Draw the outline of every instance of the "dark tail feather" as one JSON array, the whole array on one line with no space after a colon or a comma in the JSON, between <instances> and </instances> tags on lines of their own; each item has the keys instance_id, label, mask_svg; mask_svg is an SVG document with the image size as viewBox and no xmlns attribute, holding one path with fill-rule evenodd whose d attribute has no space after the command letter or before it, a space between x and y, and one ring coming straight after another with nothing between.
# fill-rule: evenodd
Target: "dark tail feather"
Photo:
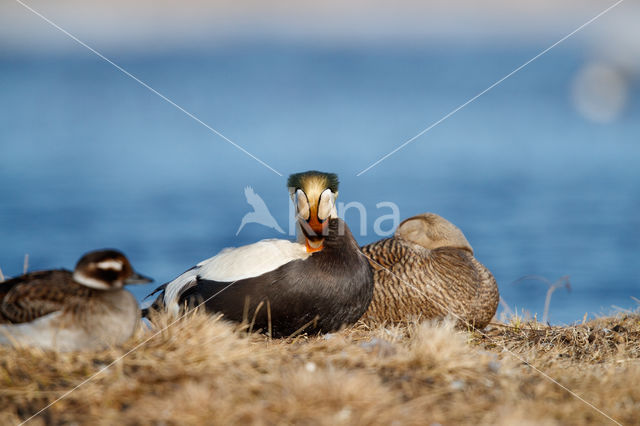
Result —
<instances>
[{"instance_id":1,"label":"dark tail feather","mask_svg":"<svg viewBox=\"0 0 640 426\"><path fill-rule=\"evenodd\" d=\"M156 298L151 305L141 310L141 316L144 318L149 318L150 311L164 311L164 301L163 303L165 289L168 283L166 283L157 288L143 299L143 301L157 293L161 292Z\"/></svg>"}]
</instances>

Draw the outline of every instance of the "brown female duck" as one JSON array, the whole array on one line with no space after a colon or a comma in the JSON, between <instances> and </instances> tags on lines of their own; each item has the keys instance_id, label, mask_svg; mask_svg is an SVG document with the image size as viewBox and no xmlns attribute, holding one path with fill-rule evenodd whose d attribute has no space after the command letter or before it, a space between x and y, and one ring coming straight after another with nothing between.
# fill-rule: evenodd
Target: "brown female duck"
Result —
<instances>
[{"instance_id":1,"label":"brown female duck","mask_svg":"<svg viewBox=\"0 0 640 426\"><path fill-rule=\"evenodd\" d=\"M384 239L363 247L363 253L367 256L374 271L374 293L372 301L363 319L367 323L396 323L414 319L431 319L450 315L458 320L460 325L484 328L495 314L499 300L497 284L491 272L474 258L474 252L461 230L447 220L433 213L425 213L405 220L400 225L392 238Z\"/></svg>"}]
</instances>

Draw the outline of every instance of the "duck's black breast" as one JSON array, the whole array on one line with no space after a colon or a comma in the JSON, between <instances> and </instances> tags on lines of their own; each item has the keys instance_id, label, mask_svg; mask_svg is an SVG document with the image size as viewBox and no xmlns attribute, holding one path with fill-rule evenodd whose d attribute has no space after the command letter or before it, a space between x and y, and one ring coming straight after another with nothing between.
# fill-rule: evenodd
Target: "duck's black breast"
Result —
<instances>
[{"instance_id":1,"label":"duck's black breast","mask_svg":"<svg viewBox=\"0 0 640 426\"><path fill-rule=\"evenodd\" d=\"M231 283L206 280L198 278L197 285L188 290L181 296L180 303L192 305L204 302L207 311L223 313L225 318L240 322L244 320L253 325L253 329L271 330L273 337L288 336L297 332L330 332L357 321L367 309L373 295L373 278L371 269L346 225L339 219L330 219L329 234L325 240L324 249L303 260L295 260L265 274Z\"/></svg>"}]
</instances>

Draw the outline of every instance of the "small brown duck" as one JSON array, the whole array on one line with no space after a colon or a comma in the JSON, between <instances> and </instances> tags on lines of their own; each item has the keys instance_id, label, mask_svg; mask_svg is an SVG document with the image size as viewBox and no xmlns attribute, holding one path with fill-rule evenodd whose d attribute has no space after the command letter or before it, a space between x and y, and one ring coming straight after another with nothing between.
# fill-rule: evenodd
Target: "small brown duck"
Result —
<instances>
[{"instance_id":1,"label":"small brown duck","mask_svg":"<svg viewBox=\"0 0 640 426\"><path fill-rule=\"evenodd\" d=\"M374 271L374 297L363 319L367 323L398 323L413 319L430 319L443 317L449 314L458 320L460 326L470 326L480 329L485 327L495 315L499 301L499 294L496 282L490 271L474 258L474 252L461 230L447 220L433 213L425 213L405 220L400 225L392 238L384 239L362 247L363 253L368 257Z\"/></svg>"},{"instance_id":2,"label":"small brown duck","mask_svg":"<svg viewBox=\"0 0 640 426\"><path fill-rule=\"evenodd\" d=\"M61 351L90 350L120 344L132 336L139 322L140 310L134 296L122 287L127 284L148 283L150 279L134 272L128 260L121 252L114 250L100 250L87 253L78 262L73 272L66 270L50 270L34 272L0 283L0 344L17 344Z\"/></svg>"}]
</instances>

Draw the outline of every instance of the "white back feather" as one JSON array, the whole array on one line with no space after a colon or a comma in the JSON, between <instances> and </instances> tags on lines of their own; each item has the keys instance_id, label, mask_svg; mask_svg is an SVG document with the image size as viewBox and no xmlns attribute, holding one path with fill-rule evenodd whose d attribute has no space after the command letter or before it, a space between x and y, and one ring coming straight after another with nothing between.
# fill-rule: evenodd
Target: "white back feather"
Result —
<instances>
[{"instance_id":1,"label":"white back feather","mask_svg":"<svg viewBox=\"0 0 640 426\"><path fill-rule=\"evenodd\" d=\"M305 259L310 256L304 244L278 239L267 239L248 245L236 248L224 248L220 253L213 257L198 263L196 267L187 271L169 283L165 289L164 303L168 311L176 315L179 311L178 299L186 290L196 284L197 278L221 282L232 282L259 276L276 269L285 264L298 259Z\"/></svg>"}]
</instances>

